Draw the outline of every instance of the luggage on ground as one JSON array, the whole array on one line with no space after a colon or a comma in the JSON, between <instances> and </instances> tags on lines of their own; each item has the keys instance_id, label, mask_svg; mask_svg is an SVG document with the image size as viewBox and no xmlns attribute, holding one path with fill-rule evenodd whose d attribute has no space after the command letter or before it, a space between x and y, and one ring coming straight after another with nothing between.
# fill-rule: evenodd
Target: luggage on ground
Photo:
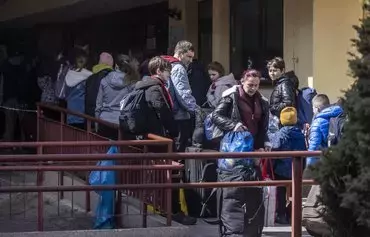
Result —
<instances>
[{"instance_id":1,"label":"luggage on ground","mask_svg":"<svg viewBox=\"0 0 370 237\"><path fill-rule=\"evenodd\" d=\"M200 189L189 189L185 190L186 197L187 203L191 203L191 205L188 205L188 211L190 216L197 217L202 217L206 218L211 217L217 217L217 206L216 195L211 195L212 191L212 187L211 189L198 188ZM185 181L193 183L204 182L217 182L217 169L216 160L198 160L200 159L191 160L187 159L185 162ZM188 147L185 152L215 152L215 150L209 150L203 149L196 147ZM203 203L207 203L204 206L204 210L202 211Z\"/></svg>"}]
</instances>

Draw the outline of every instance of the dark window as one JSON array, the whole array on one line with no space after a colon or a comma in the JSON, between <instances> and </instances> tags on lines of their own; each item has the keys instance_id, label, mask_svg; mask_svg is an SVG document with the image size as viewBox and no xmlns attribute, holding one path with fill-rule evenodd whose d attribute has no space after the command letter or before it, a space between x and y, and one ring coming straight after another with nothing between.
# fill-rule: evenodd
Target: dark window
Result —
<instances>
[{"instance_id":1,"label":"dark window","mask_svg":"<svg viewBox=\"0 0 370 237\"><path fill-rule=\"evenodd\" d=\"M201 62L206 65L210 63L212 60L212 9L213 3L212 5L213 0L207 0L199 2L198 9L198 16L199 26L198 30L199 44L198 57Z\"/></svg>"},{"instance_id":2,"label":"dark window","mask_svg":"<svg viewBox=\"0 0 370 237\"><path fill-rule=\"evenodd\" d=\"M235 0L230 1L231 7L231 53L230 68L236 75L240 76L243 70L251 67L260 71L267 82L269 80L266 67L266 62L270 59L276 56L283 57L283 24L284 20L283 11L283 0Z\"/></svg>"}]
</instances>

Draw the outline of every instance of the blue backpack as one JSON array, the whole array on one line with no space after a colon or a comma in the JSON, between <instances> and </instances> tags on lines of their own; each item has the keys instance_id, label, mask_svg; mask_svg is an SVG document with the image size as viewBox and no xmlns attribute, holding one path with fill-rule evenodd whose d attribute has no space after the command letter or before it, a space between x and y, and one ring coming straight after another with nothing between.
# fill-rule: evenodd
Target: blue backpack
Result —
<instances>
[{"instance_id":1,"label":"blue backpack","mask_svg":"<svg viewBox=\"0 0 370 237\"><path fill-rule=\"evenodd\" d=\"M308 87L306 87L299 90L298 91L297 101L298 121L298 126L302 126L307 123L311 124L313 117L312 99L317 95L317 93L315 89Z\"/></svg>"}]
</instances>

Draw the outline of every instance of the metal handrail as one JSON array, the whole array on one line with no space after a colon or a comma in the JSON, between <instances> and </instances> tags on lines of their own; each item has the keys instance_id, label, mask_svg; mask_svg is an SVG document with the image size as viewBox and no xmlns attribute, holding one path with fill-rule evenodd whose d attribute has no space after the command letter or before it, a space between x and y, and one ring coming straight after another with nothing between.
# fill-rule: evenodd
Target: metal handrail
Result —
<instances>
[{"instance_id":1,"label":"metal handrail","mask_svg":"<svg viewBox=\"0 0 370 237\"><path fill-rule=\"evenodd\" d=\"M68 147L71 144L73 144L73 150L74 152L86 145L87 149L82 154L89 157L94 145L98 146L97 148L100 152L103 145L118 145L121 151L128 151L141 153L142 152L149 152L148 147L154 148L153 152L162 145L164 149L159 150L163 152L172 152L173 143L172 139L162 137L152 134L145 134L144 139L153 141L128 141L110 142L106 143L102 142L88 142L80 141L76 136L76 139L69 139L70 142L65 142L66 135L73 131L81 133L85 133L82 137L89 141L98 139L99 140L108 140L93 131L93 123L102 124L112 129L117 131L118 140L123 140L125 136L117 124L110 123L90 116L55 106L51 106L46 104L38 104L37 107L37 141L44 139L54 141L54 137L49 134L43 134L46 125L58 125L59 134L57 138L62 143L43 143L43 145L37 144L37 153L41 155L44 151L53 153L56 151L47 149L55 145L56 148L61 149L58 153L70 153L69 150L72 146ZM161 208L167 212L167 225L171 225L172 214L171 201L171 190L164 190L164 195L161 200ZM66 122L66 116L68 114L80 117L86 119L86 130L79 129L69 126ZM182 174L171 174L174 169L165 169L161 171L157 169L157 172L153 172L157 178L154 179L164 180L167 183L171 183L172 178ZM43 215L42 192L39 192L38 228L39 232L43 230ZM59 113L59 119L54 120L46 117L43 111L50 110ZM175 161L167 160L160 160L158 165L166 164L180 167L179 172L184 167ZM118 202L116 208L117 213L116 223L122 223L121 208L121 202ZM86 212L90 211L90 192L85 190ZM146 226L146 203L143 201L143 227ZM38 186L42 186L43 171L38 171ZM118 183L123 183L122 169L117 172ZM63 186L64 182L63 180L64 172L68 172L68 170L58 172L61 178L60 185ZM145 174L143 166L136 170ZM118 192L117 200L121 200L122 193ZM50 165L38 161L39 166L46 165ZM138 196L137 192L131 192L131 196ZM64 192L62 190L59 197L64 198ZM133 169L124 170L128 172L135 170L135 166ZM14 147L16 147L23 144L15 144ZM86 172L86 179L88 179L88 172ZM38 168L42 170L47 168ZM65 148L67 152L63 152ZM140 159L138 164L141 164ZM155 197L153 202L156 202ZM73 159L72 162L77 160ZM156 194L163 195L158 193Z\"/></svg>"},{"instance_id":2,"label":"metal handrail","mask_svg":"<svg viewBox=\"0 0 370 237\"><path fill-rule=\"evenodd\" d=\"M69 110L64 108L43 103L37 103L37 105L38 109L43 108L53 110L61 113L68 114L80 117L90 121L93 122L97 123L102 124L109 127L119 129L119 125L102 120L85 114Z\"/></svg>"},{"instance_id":3,"label":"metal handrail","mask_svg":"<svg viewBox=\"0 0 370 237\"><path fill-rule=\"evenodd\" d=\"M39 146L46 147L65 147L72 146L76 147L83 146L126 146L145 145L149 145L153 146L160 145L168 145L169 141L165 140L123 140L119 141L77 141L79 142L73 141L53 141L31 142L19 142L15 143L11 142L1 142L0 144L0 148L23 147L41 147Z\"/></svg>"},{"instance_id":4,"label":"metal handrail","mask_svg":"<svg viewBox=\"0 0 370 237\"><path fill-rule=\"evenodd\" d=\"M35 161L39 162L46 161L54 161L101 160L105 159L116 160L130 160L134 159L147 160L166 159L170 160L191 159L216 159L224 157L235 159L243 157L254 158L267 158L282 159L288 157L292 157L292 181L272 181L274 180L262 181L230 182L181 183L156 183L130 184L126 184L90 186L43 186L39 184L38 186L10 187L0 187L0 193L35 192L49 192L82 191L115 190L161 189L196 188L215 188L238 187L273 186L292 186L293 190L292 215L292 237L296 237L301 236L302 232L301 224L302 216L302 185L311 185L316 183L312 180L306 180L302 181L302 166L304 157L313 156L320 156L322 152L257 152L235 153L220 153L216 152L204 153L127 153L110 155L104 154L90 154L87 156L83 154L36 155L0 156L0 162L7 161L13 162L22 161ZM31 169L37 169L41 172L48 170L56 170L65 169L65 171L71 170L72 167L50 165L46 166L39 165L39 166ZM1 169L9 171L23 168L9 166ZM85 167L86 170L94 167ZM113 169L113 167L105 167L108 169ZM125 169L131 169L128 165ZM166 169L171 167L167 164ZM25 170L32 167L25 167Z\"/></svg>"},{"instance_id":5,"label":"metal handrail","mask_svg":"<svg viewBox=\"0 0 370 237\"><path fill-rule=\"evenodd\" d=\"M198 160L207 159L217 159L226 157L231 159L246 158L256 159L261 158L279 159L289 157L296 157L302 159L305 157L318 157L323 153L319 151L312 152L302 151L285 152L287 151L278 151L276 152L251 152L229 153L225 152L179 153L140 153L140 160L179 160L194 159ZM138 153L121 153L117 154L89 154L87 157L86 154L56 154L34 155L0 155L0 162L25 162L32 161L37 162L60 161L88 161L111 160L138 160Z\"/></svg>"},{"instance_id":6,"label":"metal handrail","mask_svg":"<svg viewBox=\"0 0 370 237\"><path fill-rule=\"evenodd\" d=\"M66 171L70 172L83 171L112 171L143 170L180 170L184 169L184 165L171 164L173 165L127 165L105 166L93 166L89 165L79 166L55 165L39 166L32 165L12 166L0 166L0 171L35 171L43 172L54 171Z\"/></svg>"},{"instance_id":7,"label":"metal handrail","mask_svg":"<svg viewBox=\"0 0 370 237\"><path fill-rule=\"evenodd\" d=\"M241 187L250 187L283 186L291 186L293 181L282 181L270 180L268 181L255 181L233 182L212 182L190 183L174 183L168 184L164 183L136 184L107 185L81 186L28 186L0 187L0 193L14 193L21 192L19 193L36 192L55 192L66 191L70 192L79 191L96 191L119 190L130 190L153 189L175 189L210 188L218 188ZM304 180L302 183L306 185L313 185L317 183L313 180Z\"/></svg>"},{"instance_id":8,"label":"metal handrail","mask_svg":"<svg viewBox=\"0 0 370 237\"><path fill-rule=\"evenodd\" d=\"M154 183L150 184L146 183L140 185L136 184L123 184L108 186L48 186L42 186L41 181L36 188L28 186L24 187L0 187L0 192L39 192L39 194L43 192L96 190L147 189L164 189L169 190L172 188L192 188L233 187L264 186L292 186L292 237L298 237L302 236L302 229L301 225L302 215L302 184L314 184L314 180L306 180L302 181L302 170L304 157L317 157L321 155L321 152L297 152L260 152L238 153L221 153L219 152L207 153L129 153L108 155L106 154L59 154L37 155L24 155L14 156L8 155L0 156L0 162L24 162L34 161L40 163L39 167L46 167L53 168L52 165L44 166L39 162L59 161L88 161L111 160L169 160L203 159L234 158L261 158L282 159L288 157L292 158L292 181L259 181L237 182L225 183L227 182L213 183ZM118 125L103 121L80 113L67 110L59 107L42 104L38 104L38 114L42 116L41 113L42 108L50 109L61 113L61 124L65 125L65 114L69 114L81 117L87 119L88 133L92 133L89 125L93 122L103 124L112 128L120 129ZM166 192L167 220L167 224L171 225L171 192ZM173 140L149 134L147 138L159 141L166 141L169 148ZM39 219L39 229L42 229L42 213L40 212L38 217ZM171 180L170 173L172 172L167 171L166 180ZM42 198L39 198L39 205L42 205Z\"/></svg>"}]
</instances>

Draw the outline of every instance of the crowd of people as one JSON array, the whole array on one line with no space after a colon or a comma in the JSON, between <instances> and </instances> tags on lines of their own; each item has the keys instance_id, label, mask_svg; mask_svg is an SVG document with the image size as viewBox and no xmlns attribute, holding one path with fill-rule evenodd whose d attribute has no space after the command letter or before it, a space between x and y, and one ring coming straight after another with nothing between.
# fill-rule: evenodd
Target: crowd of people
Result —
<instances>
[{"instance_id":1,"label":"crowd of people","mask_svg":"<svg viewBox=\"0 0 370 237\"><path fill-rule=\"evenodd\" d=\"M193 61L195 55L192 43L188 41L179 41L176 46L173 55L156 56L140 63L130 56L121 54L114 57L108 52L101 53L98 62L90 71L87 67L88 54L84 47L76 47L71 55L58 57L58 70L40 75L37 80L41 92L41 102L60 106L60 101L64 100L67 108L112 123L119 124L127 132L153 133L174 139L176 152L185 152L186 148L191 146L197 112L204 110L211 111L211 122L220 130L227 132L249 131L253 136L254 150L268 152L272 150L281 151L307 150L314 151L327 147L330 123L331 119L343 115L343 110L339 104L331 104L326 94L314 94L313 88L299 89L299 81L293 72L287 72L283 58L277 57L268 62L267 68L274 87L269 101L258 91L262 75L257 70L247 69L240 78L235 78L234 74L226 74L224 67L218 62L211 62L206 69L199 69L199 64ZM261 236L264 222L264 208L260 208L264 199L262 188L224 188L223 193L220 220L224 236ZM233 176L237 180L262 180L259 160L246 167L235 167L231 170L218 170L219 181L228 180ZM4 105L14 108L21 104L23 92L10 93L16 90L26 89L15 83L21 79L13 80L16 76L5 71L2 75L3 88L13 88L12 90L4 89ZM276 223L287 224L291 221L287 206L286 187L278 187L277 194ZM278 180L291 180L292 168L290 158L273 161L271 176ZM177 196L174 192L173 199L174 220L190 225L196 223L196 219L182 214ZM109 127L93 125L97 132L103 136L117 140L117 133ZM80 129L86 129L86 124L83 118L69 115L67 119L68 124ZM306 162L305 177L310 177L309 166L316 164L318 157L309 157ZM130 107L135 100L139 105L139 101L146 101L140 108L140 114L146 116L137 117L136 108ZM213 141L210 146L217 149L220 141ZM252 177L246 171L252 169L257 174ZM18 63L9 59L9 64ZM208 148L205 141L202 148ZM301 103L304 99L308 106ZM6 135L5 139L13 140Z\"/></svg>"}]
</instances>

